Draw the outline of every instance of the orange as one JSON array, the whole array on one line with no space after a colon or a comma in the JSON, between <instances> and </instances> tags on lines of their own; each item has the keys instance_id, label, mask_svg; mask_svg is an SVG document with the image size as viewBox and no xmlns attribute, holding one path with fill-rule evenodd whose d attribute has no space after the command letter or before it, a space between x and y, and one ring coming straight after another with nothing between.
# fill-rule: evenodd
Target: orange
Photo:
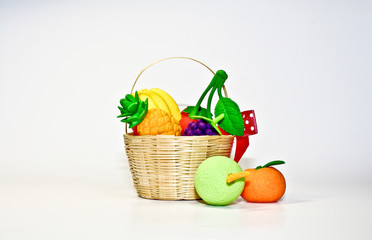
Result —
<instances>
[{"instance_id":1,"label":"orange","mask_svg":"<svg viewBox=\"0 0 372 240\"><path fill-rule=\"evenodd\" d=\"M243 191L241 195L246 201L251 202L264 203L275 202L281 199L284 194L286 190L286 182L284 177L282 173L275 168L266 166L268 167L259 167L255 169L246 169L249 173L249 175L245 176L245 186Z\"/></svg>"}]
</instances>

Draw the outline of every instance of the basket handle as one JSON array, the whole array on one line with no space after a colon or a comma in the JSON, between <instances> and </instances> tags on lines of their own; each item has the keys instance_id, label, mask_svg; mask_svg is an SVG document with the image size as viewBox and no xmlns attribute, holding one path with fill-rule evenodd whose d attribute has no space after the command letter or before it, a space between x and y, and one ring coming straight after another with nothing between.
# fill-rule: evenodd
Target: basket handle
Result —
<instances>
[{"instance_id":1,"label":"basket handle","mask_svg":"<svg viewBox=\"0 0 372 240\"><path fill-rule=\"evenodd\" d=\"M135 86L143 72L152 66L158 63L166 60L175 59L184 59L191 60L200 64L207 68L214 76L215 74L215 72L205 64L200 61L193 58L187 57L167 57L169 58L164 58L156 61L152 63L143 69L141 71L137 77L131 89L130 93L132 94ZM228 97L228 95L224 84L223 86L224 95L227 97ZM125 124L125 131L127 134L127 124Z\"/></svg>"},{"instance_id":2,"label":"basket handle","mask_svg":"<svg viewBox=\"0 0 372 240\"><path fill-rule=\"evenodd\" d=\"M151 64L143 69L139 74L136 79L131 89L130 93L132 94L135 86L143 72L152 66L158 63L166 60L175 59L185 59L194 61L202 65L208 69L214 76L215 74L215 72L205 64L200 61L193 58L187 57L167 57L169 58L164 58L156 61ZM226 97L228 97L228 95L224 84L223 86L223 90Z\"/></svg>"}]
</instances>

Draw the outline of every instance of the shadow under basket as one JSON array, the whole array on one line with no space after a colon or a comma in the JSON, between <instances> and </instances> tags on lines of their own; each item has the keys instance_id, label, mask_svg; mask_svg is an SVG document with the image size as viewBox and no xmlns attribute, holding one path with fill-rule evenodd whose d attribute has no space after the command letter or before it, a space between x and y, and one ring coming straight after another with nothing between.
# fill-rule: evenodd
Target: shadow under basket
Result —
<instances>
[{"instance_id":1,"label":"shadow under basket","mask_svg":"<svg viewBox=\"0 0 372 240\"><path fill-rule=\"evenodd\" d=\"M135 189L140 197L150 199L177 200L195 200L200 198L196 192L194 185L194 176L198 167L206 158L214 156L223 156L230 157L234 138L235 137L230 135L212 136L182 136L160 135L135 136L131 133L124 135L125 148L129 163Z\"/></svg>"}]
</instances>

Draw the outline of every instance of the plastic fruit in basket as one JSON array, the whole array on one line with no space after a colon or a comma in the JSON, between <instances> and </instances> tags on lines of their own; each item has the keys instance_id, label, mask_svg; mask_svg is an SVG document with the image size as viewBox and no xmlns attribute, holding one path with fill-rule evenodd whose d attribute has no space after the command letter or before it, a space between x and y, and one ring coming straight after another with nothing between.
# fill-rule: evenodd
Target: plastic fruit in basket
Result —
<instances>
[{"instance_id":1,"label":"plastic fruit in basket","mask_svg":"<svg viewBox=\"0 0 372 240\"><path fill-rule=\"evenodd\" d=\"M182 135L184 135L184 131L188 126L191 122L195 122L198 120L189 118L189 113L185 112L186 109L181 112L181 117L180 122L179 120L182 130L181 136Z\"/></svg>"},{"instance_id":2,"label":"plastic fruit in basket","mask_svg":"<svg viewBox=\"0 0 372 240\"><path fill-rule=\"evenodd\" d=\"M208 86L202 94L198 101L196 105L188 107L190 110L188 117L192 119L202 119L206 121L211 124L214 129L221 135L222 134L219 127L231 135L240 136L244 135L244 123L238 104L231 99L227 97L222 97L222 88L227 78L226 72L222 70L218 70ZM217 91L219 99L214 109L215 120L212 118L212 114L210 110L213 96L216 91ZM202 102L208 93L209 91L209 96L206 111L200 107Z\"/></svg>"},{"instance_id":3,"label":"plastic fruit in basket","mask_svg":"<svg viewBox=\"0 0 372 240\"><path fill-rule=\"evenodd\" d=\"M211 205L227 205L231 203L237 199L243 191L245 183L244 178L241 176L233 180L228 183L227 178L235 173L241 174L242 170L240 166L233 160L227 157L219 156L214 156L207 159L201 163L197 170L195 174L195 188L200 197L207 203Z\"/></svg>"},{"instance_id":4,"label":"plastic fruit in basket","mask_svg":"<svg viewBox=\"0 0 372 240\"><path fill-rule=\"evenodd\" d=\"M148 109L150 102L154 105L156 101L151 99L155 99L155 94L157 102L156 107L160 106L163 108L172 109L172 112L177 115L177 111L181 116L178 107L172 98L172 102L168 97L169 106L163 103L166 101L159 103L161 98L155 93L151 93L147 90L140 90L149 95L145 95L153 98L147 97L144 98L144 94L142 94L143 102L141 99L140 95L136 90L135 94L127 94L126 97L120 100L121 106L118 107L122 114L117 118L124 117L121 121L129 124L129 127L133 129L134 135L171 135L180 136L182 129L178 120L169 113L159 108ZM158 92L167 95L164 91L157 89Z\"/></svg>"},{"instance_id":5,"label":"plastic fruit in basket","mask_svg":"<svg viewBox=\"0 0 372 240\"><path fill-rule=\"evenodd\" d=\"M245 187L241 195L246 201L251 202L264 203L275 202L281 199L285 192L286 188L286 183L285 179L283 175L280 171L270 166L284 164L284 161L273 161L263 166L264 167L259 166L254 169L248 169L244 171L249 173L245 178Z\"/></svg>"},{"instance_id":6,"label":"plastic fruit in basket","mask_svg":"<svg viewBox=\"0 0 372 240\"><path fill-rule=\"evenodd\" d=\"M205 121L201 119L199 119L195 122L190 122L188 126L184 131L184 134L182 135L189 136L194 136L213 135L218 135L218 133L210 124Z\"/></svg>"},{"instance_id":7,"label":"plastic fruit in basket","mask_svg":"<svg viewBox=\"0 0 372 240\"><path fill-rule=\"evenodd\" d=\"M161 109L165 111L175 118L178 122L181 118L181 113L177 104L175 101L168 93L161 89L157 88L153 88L149 90L145 89L138 91L139 98L143 101L148 101L148 109L152 109L156 108Z\"/></svg>"},{"instance_id":8,"label":"plastic fruit in basket","mask_svg":"<svg viewBox=\"0 0 372 240\"><path fill-rule=\"evenodd\" d=\"M171 135L180 136L182 129L178 121L172 116L163 110L154 108L156 109L149 109L146 116L140 124L138 124L137 129L139 135Z\"/></svg>"},{"instance_id":9,"label":"plastic fruit in basket","mask_svg":"<svg viewBox=\"0 0 372 240\"><path fill-rule=\"evenodd\" d=\"M122 114L116 117L120 118L125 118L120 121L127 123L128 125L129 123L129 127L132 128L140 123L146 117L148 109L148 100L144 101L140 100L137 91L134 96L130 94L127 94L125 98L121 99L120 102L121 106L118 106L119 109L121 113Z\"/></svg>"}]
</instances>

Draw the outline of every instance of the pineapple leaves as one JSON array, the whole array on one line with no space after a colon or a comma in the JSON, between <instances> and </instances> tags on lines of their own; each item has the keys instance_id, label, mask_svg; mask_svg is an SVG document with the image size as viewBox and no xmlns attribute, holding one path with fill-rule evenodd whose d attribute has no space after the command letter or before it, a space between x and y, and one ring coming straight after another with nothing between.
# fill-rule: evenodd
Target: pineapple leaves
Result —
<instances>
[{"instance_id":1,"label":"pineapple leaves","mask_svg":"<svg viewBox=\"0 0 372 240\"><path fill-rule=\"evenodd\" d=\"M138 94L136 91L135 98L133 95L129 94L126 95L125 100L129 101L130 102L134 102L140 98L138 98Z\"/></svg>"},{"instance_id":2,"label":"pineapple leaves","mask_svg":"<svg viewBox=\"0 0 372 240\"><path fill-rule=\"evenodd\" d=\"M144 102L140 100L137 92L136 90L135 96L128 94L124 98L120 100L120 105L122 106L118 106L119 111L120 109L121 114L116 117L121 118L125 118L120 121L129 124L129 127L132 128L142 122L146 115L148 110L148 99Z\"/></svg>"}]
</instances>

